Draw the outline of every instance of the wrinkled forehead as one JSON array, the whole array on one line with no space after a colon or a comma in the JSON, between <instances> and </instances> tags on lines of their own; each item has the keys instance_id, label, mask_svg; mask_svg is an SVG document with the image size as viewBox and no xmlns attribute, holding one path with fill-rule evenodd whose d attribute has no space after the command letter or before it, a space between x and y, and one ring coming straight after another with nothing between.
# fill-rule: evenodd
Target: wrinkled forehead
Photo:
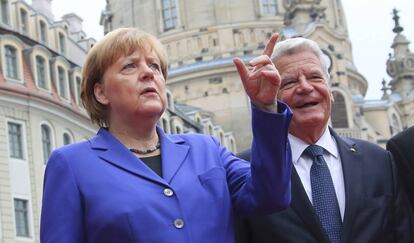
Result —
<instances>
[{"instance_id":1,"label":"wrinkled forehead","mask_svg":"<svg viewBox=\"0 0 414 243\"><path fill-rule=\"evenodd\" d=\"M152 58L156 58L156 59L160 60L161 58L159 54L156 50L154 46L149 43L138 43L140 42L130 45L125 45L117 47L114 47L112 54L106 59L110 61L107 64L111 65L121 58L129 56L137 52L140 54L144 55L149 56Z\"/></svg>"},{"instance_id":2,"label":"wrinkled forehead","mask_svg":"<svg viewBox=\"0 0 414 243\"><path fill-rule=\"evenodd\" d=\"M296 73L300 71L304 72L307 71L319 71L323 72L322 64L319 59L314 53L310 52L295 52L297 53L287 54L283 55L274 60L275 67L276 67L282 76L286 73Z\"/></svg>"}]
</instances>

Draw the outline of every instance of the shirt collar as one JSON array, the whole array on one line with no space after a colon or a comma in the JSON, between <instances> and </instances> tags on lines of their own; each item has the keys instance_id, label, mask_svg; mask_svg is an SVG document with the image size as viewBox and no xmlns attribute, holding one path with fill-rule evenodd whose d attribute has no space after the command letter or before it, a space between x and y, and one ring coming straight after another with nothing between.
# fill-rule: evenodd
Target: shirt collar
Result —
<instances>
[{"instance_id":1,"label":"shirt collar","mask_svg":"<svg viewBox=\"0 0 414 243\"><path fill-rule=\"evenodd\" d=\"M315 144L321 146L333 156L337 159L339 154L338 151L338 147L337 149L336 143L330 132L328 128L326 128L323 134L320 138ZM309 144L289 133L288 136L292 151L292 163L297 164L303 152L310 144Z\"/></svg>"}]
</instances>

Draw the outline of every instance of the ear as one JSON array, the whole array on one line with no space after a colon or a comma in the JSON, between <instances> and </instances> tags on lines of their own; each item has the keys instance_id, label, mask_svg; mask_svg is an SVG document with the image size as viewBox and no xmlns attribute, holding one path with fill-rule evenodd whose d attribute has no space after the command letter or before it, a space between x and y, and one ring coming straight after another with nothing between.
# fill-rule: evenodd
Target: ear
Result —
<instances>
[{"instance_id":1,"label":"ear","mask_svg":"<svg viewBox=\"0 0 414 243\"><path fill-rule=\"evenodd\" d=\"M334 99L333 93L330 89L330 93L331 103L334 103L335 100Z\"/></svg>"},{"instance_id":2,"label":"ear","mask_svg":"<svg viewBox=\"0 0 414 243\"><path fill-rule=\"evenodd\" d=\"M94 86L94 94L97 101L103 105L108 105L109 103L109 101L105 95L104 88L102 83L97 82Z\"/></svg>"}]
</instances>

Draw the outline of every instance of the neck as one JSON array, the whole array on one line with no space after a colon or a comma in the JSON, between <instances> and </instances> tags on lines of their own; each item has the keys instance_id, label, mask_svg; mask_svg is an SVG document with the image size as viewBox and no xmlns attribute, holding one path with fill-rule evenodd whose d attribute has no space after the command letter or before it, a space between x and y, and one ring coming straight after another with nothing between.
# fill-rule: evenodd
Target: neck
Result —
<instances>
[{"instance_id":1,"label":"neck","mask_svg":"<svg viewBox=\"0 0 414 243\"><path fill-rule=\"evenodd\" d=\"M322 129L316 129L313 127L306 128L308 127L303 127L299 129L290 128L289 131L289 133L300 139L305 142L309 144L315 144L321 137L327 128L327 126L326 126Z\"/></svg>"},{"instance_id":2,"label":"neck","mask_svg":"<svg viewBox=\"0 0 414 243\"><path fill-rule=\"evenodd\" d=\"M133 127L123 126L117 126L114 124L110 125L109 132L128 148L144 149L151 148L157 145L159 141L158 135L156 131L156 125L154 124L151 126L145 126L141 123L137 123L137 125Z\"/></svg>"}]
</instances>

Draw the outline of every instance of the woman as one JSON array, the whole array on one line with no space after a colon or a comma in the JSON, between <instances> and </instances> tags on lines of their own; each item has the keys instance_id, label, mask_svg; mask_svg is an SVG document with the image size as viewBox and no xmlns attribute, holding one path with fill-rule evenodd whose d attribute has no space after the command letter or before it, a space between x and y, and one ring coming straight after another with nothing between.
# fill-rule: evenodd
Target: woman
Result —
<instances>
[{"instance_id":1,"label":"woman","mask_svg":"<svg viewBox=\"0 0 414 243\"><path fill-rule=\"evenodd\" d=\"M84 67L81 94L82 101L92 120L101 127L96 136L87 141L63 147L54 151L48 162L45 175L41 227L41 242L77 243L82 242L110 243L123 242L197 242L233 242L233 212L243 215L268 213L287 207L290 201L290 151L287 147L287 129L291 114L284 104L276 104L274 98L280 83L280 77L267 55L271 53L278 36L272 37L263 55L251 61L252 70L247 69L240 59L234 60L248 94L252 101L253 130L252 167L222 147L213 137L195 134L177 135L167 135L156 125L166 106L165 82L167 75L166 55L160 42L148 34L131 28L123 28L109 33L90 50Z\"/></svg>"}]
</instances>

